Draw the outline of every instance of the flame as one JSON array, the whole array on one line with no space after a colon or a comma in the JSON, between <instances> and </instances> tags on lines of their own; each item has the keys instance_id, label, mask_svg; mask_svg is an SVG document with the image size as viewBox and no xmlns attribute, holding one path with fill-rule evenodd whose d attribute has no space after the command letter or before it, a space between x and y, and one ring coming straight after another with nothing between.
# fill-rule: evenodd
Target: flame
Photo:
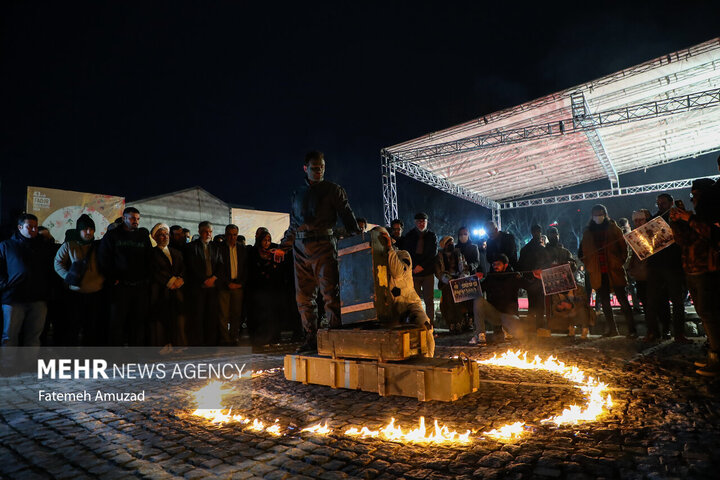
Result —
<instances>
[{"instance_id":1,"label":"flame","mask_svg":"<svg viewBox=\"0 0 720 480\"><path fill-rule=\"evenodd\" d=\"M308 432L317 434L322 435L327 435L333 431L328 427L327 420L323 426L321 423L302 429L301 432Z\"/></svg>"},{"instance_id":2,"label":"flame","mask_svg":"<svg viewBox=\"0 0 720 480\"><path fill-rule=\"evenodd\" d=\"M434 422L434 428L429 434L426 428L424 417L420 417L418 427L405 433L400 426L395 426L395 419L392 417L389 424L379 430L371 430L364 426L359 430L354 427L345 431L345 435L352 436L358 436L362 438L382 438L386 440L415 443L457 443L466 444L470 442L470 430L463 434L458 434L455 430L451 431L447 426L440 426L436 419Z\"/></svg>"},{"instance_id":3,"label":"flame","mask_svg":"<svg viewBox=\"0 0 720 480\"><path fill-rule=\"evenodd\" d=\"M503 441L507 441L514 440L520 437L524 432L524 428L525 423L519 421L512 424L508 424L503 426L498 429L494 429L487 432L483 432L484 435L491 437L497 440Z\"/></svg>"},{"instance_id":4,"label":"flame","mask_svg":"<svg viewBox=\"0 0 720 480\"><path fill-rule=\"evenodd\" d=\"M482 364L531 370L547 371L559 375L578 386L586 398L585 406L570 405L558 415L542 419L539 423L551 423L557 426L577 424L582 421L595 421L614 406L606 384L588 376L576 366L569 366L550 355L544 362L537 354L531 361L527 359L527 352L508 350L499 356L495 355L489 359L476 362ZM406 431L395 424L395 418L379 430L372 430L366 426L349 428L344 433L347 437L377 438L389 441L428 444L467 444L472 441L470 430L460 434L435 420L432 429L426 428L424 417L420 417L417 428ZM212 381L192 394L195 400L199 405L210 405L214 408L197 408L192 415L204 418L214 424L241 423L248 429L257 432L263 432L276 436L283 436L283 429L278 419L268 427L258 418L248 418L240 414L233 414L231 409L222 409L222 401L231 385L218 381ZM528 432L524 422L518 421L483 433L486 437L505 442L516 440ZM320 423L303 428L299 432L307 432L318 435L329 435L333 433L326 420L324 424ZM253 376L275 371L280 369L253 372Z\"/></svg>"},{"instance_id":5,"label":"flame","mask_svg":"<svg viewBox=\"0 0 720 480\"><path fill-rule=\"evenodd\" d=\"M507 350L499 358L495 355L490 359L477 362L480 364L536 370L547 371L558 374L573 383L577 384L586 397L587 402L584 408L577 405L572 405L564 409L560 415L554 416L541 420L540 423L552 423L558 426L578 423L582 421L595 421L605 413L608 409L612 408L613 403L610 395L602 395L609 388L606 384L598 381L592 377L588 376L576 366L568 366L551 355L544 362L537 354L532 361L527 361L527 352ZM504 439L502 432L508 432L505 427L512 427L516 429L519 422L510 425L506 425L490 432L485 432L488 436Z\"/></svg>"},{"instance_id":6,"label":"flame","mask_svg":"<svg viewBox=\"0 0 720 480\"><path fill-rule=\"evenodd\" d=\"M266 429L265 431L275 436L280 436L281 434L280 428L279 419L276 419L274 424Z\"/></svg>"}]
</instances>

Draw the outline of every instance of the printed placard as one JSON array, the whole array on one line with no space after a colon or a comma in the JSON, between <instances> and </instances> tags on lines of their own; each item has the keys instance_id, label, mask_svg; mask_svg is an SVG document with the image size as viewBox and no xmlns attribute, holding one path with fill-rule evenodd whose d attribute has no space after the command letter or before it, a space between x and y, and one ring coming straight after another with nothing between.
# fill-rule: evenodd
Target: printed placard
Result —
<instances>
[{"instance_id":1,"label":"printed placard","mask_svg":"<svg viewBox=\"0 0 720 480\"><path fill-rule=\"evenodd\" d=\"M574 275L569 264L565 264L542 270L541 277L544 293L546 296L573 290L577 288Z\"/></svg>"},{"instance_id":2,"label":"printed placard","mask_svg":"<svg viewBox=\"0 0 720 480\"><path fill-rule=\"evenodd\" d=\"M626 241L637 255L640 260L644 260L674 243L674 239L671 227L667 223L662 217L657 217L624 235Z\"/></svg>"},{"instance_id":3,"label":"printed placard","mask_svg":"<svg viewBox=\"0 0 720 480\"><path fill-rule=\"evenodd\" d=\"M75 228L75 223L82 214L88 214L96 224L95 238L99 238L104 235L109 224L122 215L126 200L122 197L31 186L27 186L26 211L38 216L38 224L47 227L57 242L62 243L65 237L65 231Z\"/></svg>"},{"instance_id":4,"label":"printed placard","mask_svg":"<svg viewBox=\"0 0 720 480\"><path fill-rule=\"evenodd\" d=\"M477 276L473 275L472 276L455 279L450 280L449 284L451 288L453 299L455 303L460 303L469 300L475 299L481 296L482 292L480 284L480 280Z\"/></svg>"}]
</instances>

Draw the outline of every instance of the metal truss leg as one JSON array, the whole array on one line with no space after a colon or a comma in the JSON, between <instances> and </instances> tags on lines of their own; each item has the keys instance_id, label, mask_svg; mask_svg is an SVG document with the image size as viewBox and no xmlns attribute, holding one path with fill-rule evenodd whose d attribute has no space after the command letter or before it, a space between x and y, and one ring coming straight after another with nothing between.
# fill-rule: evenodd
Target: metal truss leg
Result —
<instances>
[{"instance_id":1,"label":"metal truss leg","mask_svg":"<svg viewBox=\"0 0 720 480\"><path fill-rule=\"evenodd\" d=\"M383 150L381 160L382 183L383 201L383 209L385 225L390 225L391 220L398 218L397 192L396 175L396 171L394 166L391 162L391 156Z\"/></svg>"},{"instance_id":2,"label":"metal truss leg","mask_svg":"<svg viewBox=\"0 0 720 480\"><path fill-rule=\"evenodd\" d=\"M501 209L499 206L492 209L492 219L493 221L496 225L498 229L501 229Z\"/></svg>"}]
</instances>

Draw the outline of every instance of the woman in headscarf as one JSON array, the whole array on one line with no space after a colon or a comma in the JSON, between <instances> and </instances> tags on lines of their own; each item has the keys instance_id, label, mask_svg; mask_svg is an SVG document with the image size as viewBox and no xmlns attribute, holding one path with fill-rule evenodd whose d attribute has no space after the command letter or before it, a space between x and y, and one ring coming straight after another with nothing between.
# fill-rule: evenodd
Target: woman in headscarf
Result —
<instances>
[{"instance_id":1,"label":"woman in headscarf","mask_svg":"<svg viewBox=\"0 0 720 480\"><path fill-rule=\"evenodd\" d=\"M445 236L440 240L439 245L440 248L436 258L435 267L435 274L438 280L438 286L442 293L440 307L442 318L452 333L460 333L470 325L465 321L464 314L460 304L455 303L452 294L452 290L450 284L450 280L462 277L468 274L468 268L463 255L460 250L455 248L454 239L449 236Z\"/></svg>"},{"instance_id":2,"label":"woman in headscarf","mask_svg":"<svg viewBox=\"0 0 720 480\"><path fill-rule=\"evenodd\" d=\"M157 223L151 231L151 235L157 245L152 249L151 260L150 307L150 332L151 344L157 346L165 346L169 350L173 346L187 346L185 327L183 287L184 283L183 277L185 269L182 252L169 246L169 226L163 223Z\"/></svg>"},{"instance_id":3,"label":"woman in headscarf","mask_svg":"<svg viewBox=\"0 0 720 480\"><path fill-rule=\"evenodd\" d=\"M291 256L287 256L283 262L279 263L274 262L274 251L278 245L272 242L272 236L266 228L260 227L256 232L254 245L248 250L248 263L249 273L248 286L247 313L248 323L253 343L257 345L263 345L279 341L283 327L287 324L288 320L294 318L290 303L294 301L288 280L292 278L289 274L289 265L291 265Z\"/></svg>"},{"instance_id":4,"label":"woman in headscarf","mask_svg":"<svg viewBox=\"0 0 720 480\"><path fill-rule=\"evenodd\" d=\"M637 333L635 323L627 296L626 290L627 280L624 266L628 258L628 249L621 230L609 216L605 205L598 204L592 207L592 218L583 234L578 254L588 273L591 286L597 293L596 298L601 302L607 328L603 336L618 336L618 331L610 301L610 292L615 293L628 326L627 338L637 338Z\"/></svg>"}]
</instances>

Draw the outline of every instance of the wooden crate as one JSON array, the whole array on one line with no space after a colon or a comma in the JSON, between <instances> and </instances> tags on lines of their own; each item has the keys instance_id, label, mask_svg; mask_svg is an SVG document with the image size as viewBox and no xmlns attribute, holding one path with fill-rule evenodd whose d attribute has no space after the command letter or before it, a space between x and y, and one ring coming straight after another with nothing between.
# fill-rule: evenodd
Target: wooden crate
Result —
<instances>
[{"instance_id":1,"label":"wooden crate","mask_svg":"<svg viewBox=\"0 0 720 480\"><path fill-rule=\"evenodd\" d=\"M413 357L427 354L426 329L419 327L409 326L390 329L384 328L360 329L324 329L318 330L317 343L319 355L335 358L374 359L381 361L401 361Z\"/></svg>"},{"instance_id":2,"label":"wooden crate","mask_svg":"<svg viewBox=\"0 0 720 480\"><path fill-rule=\"evenodd\" d=\"M379 321L385 323L392 321L392 306L393 300L389 287L389 275L385 248L380 241L378 232L369 232L364 234L342 239L338 243L339 282L341 305L341 321L343 325L349 325L366 322Z\"/></svg>"},{"instance_id":3,"label":"wooden crate","mask_svg":"<svg viewBox=\"0 0 720 480\"><path fill-rule=\"evenodd\" d=\"M360 360L346 360L315 356L287 355L285 359L285 375L288 380L310 384L325 385L334 388L345 388L377 393L382 396L392 395L413 397L421 401L454 401L470 393L477 391L479 383L479 370L476 362L451 359L429 358L417 358L395 363Z\"/></svg>"}]
</instances>

